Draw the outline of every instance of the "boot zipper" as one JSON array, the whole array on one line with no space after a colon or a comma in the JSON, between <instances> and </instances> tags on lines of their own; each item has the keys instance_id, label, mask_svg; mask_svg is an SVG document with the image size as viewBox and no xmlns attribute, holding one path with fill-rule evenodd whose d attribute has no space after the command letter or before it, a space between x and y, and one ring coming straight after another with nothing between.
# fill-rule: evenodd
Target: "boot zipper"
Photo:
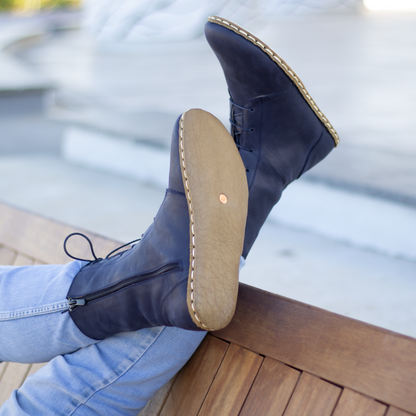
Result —
<instances>
[{"instance_id":1,"label":"boot zipper","mask_svg":"<svg viewBox=\"0 0 416 416\"><path fill-rule=\"evenodd\" d=\"M134 276L107 288L87 295L81 298L67 298L68 302L69 311L72 311L79 306L83 306L90 301L106 296L122 289L130 285L156 277L160 275L171 271L175 271L180 269L180 262L176 263L172 263L161 267L153 271L140 275Z\"/></svg>"}]
</instances>

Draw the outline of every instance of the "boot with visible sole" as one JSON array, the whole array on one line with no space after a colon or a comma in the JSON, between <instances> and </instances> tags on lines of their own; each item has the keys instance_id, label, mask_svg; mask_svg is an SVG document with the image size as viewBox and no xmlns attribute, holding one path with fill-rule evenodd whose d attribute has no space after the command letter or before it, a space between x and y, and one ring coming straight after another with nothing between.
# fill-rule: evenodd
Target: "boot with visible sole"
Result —
<instances>
[{"instance_id":1,"label":"boot with visible sole","mask_svg":"<svg viewBox=\"0 0 416 416\"><path fill-rule=\"evenodd\" d=\"M94 339L103 339L118 333L163 325L192 330L217 330L226 326L233 316L237 299L239 264L243 247L248 198L248 191L244 165L233 140L223 125L212 115L201 110L190 110L182 115L175 125L172 140L169 185L163 202L152 224L143 236L142 240L132 248L110 258L92 262L83 267L75 277L67 295L70 308L69 313L76 326L87 336Z\"/></svg>"},{"instance_id":2,"label":"boot with visible sole","mask_svg":"<svg viewBox=\"0 0 416 416\"><path fill-rule=\"evenodd\" d=\"M249 193L248 213L243 254L244 259L250 250L261 228L272 208L278 201L285 187L319 162L338 144L339 138L332 126L317 106L294 71L274 52L263 42L247 31L235 24L223 18L212 16L204 28L207 40L220 62L228 85L231 105L231 131L240 153L246 169Z\"/></svg>"}]
</instances>

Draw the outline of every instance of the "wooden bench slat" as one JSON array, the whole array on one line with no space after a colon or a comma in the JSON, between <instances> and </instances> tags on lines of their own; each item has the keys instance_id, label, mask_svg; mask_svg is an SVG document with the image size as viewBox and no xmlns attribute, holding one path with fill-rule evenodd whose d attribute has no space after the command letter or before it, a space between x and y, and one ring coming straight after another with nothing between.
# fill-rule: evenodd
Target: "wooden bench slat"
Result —
<instances>
[{"instance_id":1,"label":"wooden bench slat","mask_svg":"<svg viewBox=\"0 0 416 416\"><path fill-rule=\"evenodd\" d=\"M1 362L0 365L0 383L8 365L8 362Z\"/></svg>"},{"instance_id":2,"label":"wooden bench slat","mask_svg":"<svg viewBox=\"0 0 416 416\"><path fill-rule=\"evenodd\" d=\"M409 413L405 412L394 407L390 407L387 412L386 415L387 416L414 416Z\"/></svg>"},{"instance_id":3,"label":"wooden bench slat","mask_svg":"<svg viewBox=\"0 0 416 416\"><path fill-rule=\"evenodd\" d=\"M0 382L0 406L2 406L5 401L8 400L13 391L14 390L19 388L25 379L29 371L30 364L9 363L6 369Z\"/></svg>"},{"instance_id":4,"label":"wooden bench slat","mask_svg":"<svg viewBox=\"0 0 416 416\"><path fill-rule=\"evenodd\" d=\"M358 393L354 392L349 389L344 389L341 396L338 404L333 415L334 416L382 416L385 414L387 407L384 405L368 397L362 395Z\"/></svg>"},{"instance_id":5,"label":"wooden bench slat","mask_svg":"<svg viewBox=\"0 0 416 416\"><path fill-rule=\"evenodd\" d=\"M237 416L240 411L253 382L264 358L248 350L240 347L232 343L227 352L215 378L203 404L198 416Z\"/></svg>"},{"instance_id":6,"label":"wooden bench slat","mask_svg":"<svg viewBox=\"0 0 416 416\"><path fill-rule=\"evenodd\" d=\"M0 228L1 241L6 242L8 246L18 248L18 251L32 256L40 260L50 263L63 263L68 261L64 253L58 253L56 250L56 240L63 240L63 228L66 228L60 224L56 227L56 223L48 219L24 212L12 207L5 205L1 205Z\"/></svg>"},{"instance_id":7,"label":"wooden bench slat","mask_svg":"<svg viewBox=\"0 0 416 416\"><path fill-rule=\"evenodd\" d=\"M208 334L203 341L191 360L184 366L174 384L162 410L159 416L171 416L175 415L188 416L196 416L200 409L222 362L229 346L229 344ZM200 377L202 373L205 377Z\"/></svg>"},{"instance_id":8,"label":"wooden bench slat","mask_svg":"<svg viewBox=\"0 0 416 416\"><path fill-rule=\"evenodd\" d=\"M27 212L0 203L0 243L6 244L10 248L14 249L41 262L51 264L65 264L72 260L65 253L63 249L63 243L65 239L70 233L77 232L81 232L89 236L93 243L97 256L105 257L108 253L120 245L120 243L97 235L81 229L76 228ZM75 255L89 259L92 258L88 244L80 246L74 243L71 247Z\"/></svg>"},{"instance_id":9,"label":"wooden bench slat","mask_svg":"<svg viewBox=\"0 0 416 416\"><path fill-rule=\"evenodd\" d=\"M269 356L286 364L313 374L339 385L347 387L386 403L416 414L416 395L414 389L416 385L416 343L414 339L308 305L241 284L240 285L236 314L228 327L213 334L227 341L235 343L263 355Z\"/></svg>"},{"instance_id":10,"label":"wooden bench slat","mask_svg":"<svg viewBox=\"0 0 416 416\"><path fill-rule=\"evenodd\" d=\"M338 387L319 378L307 373L302 373L290 401L284 416L331 416L342 390Z\"/></svg>"},{"instance_id":11,"label":"wooden bench slat","mask_svg":"<svg viewBox=\"0 0 416 416\"><path fill-rule=\"evenodd\" d=\"M159 416L173 385L176 381L177 375L174 376L174 377L158 390L156 394L149 401L139 414L139 416Z\"/></svg>"},{"instance_id":12,"label":"wooden bench slat","mask_svg":"<svg viewBox=\"0 0 416 416\"><path fill-rule=\"evenodd\" d=\"M239 416L251 416L255 415L268 416L282 416L292 395L300 376L300 372L266 356L262 365Z\"/></svg>"},{"instance_id":13,"label":"wooden bench slat","mask_svg":"<svg viewBox=\"0 0 416 416\"><path fill-rule=\"evenodd\" d=\"M24 266L33 265L34 263L34 259L32 259L20 253L19 253L14 261L13 265L16 266Z\"/></svg>"},{"instance_id":14,"label":"wooden bench slat","mask_svg":"<svg viewBox=\"0 0 416 416\"><path fill-rule=\"evenodd\" d=\"M5 247L1 246L0 247L0 265L13 265L13 263L15 260L17 256L17 253Z\"/></svg>"}]
</instances>

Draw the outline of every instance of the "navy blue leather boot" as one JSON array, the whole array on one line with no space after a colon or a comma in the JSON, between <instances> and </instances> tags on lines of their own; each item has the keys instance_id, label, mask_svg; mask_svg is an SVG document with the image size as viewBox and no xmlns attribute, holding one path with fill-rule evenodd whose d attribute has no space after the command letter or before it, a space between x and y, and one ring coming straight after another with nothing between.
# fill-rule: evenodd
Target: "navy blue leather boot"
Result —
<instances>
[{"instance_id":1,"label":"navy blue leather boot","mask_svg":"<svg viewBox=\"0 0 416 416\"><path fill-rule=\"evenodd\" d=\"M229 90L231 106L231 131L245 165L249 190L249 202L243 254L244 259L250 250L261 228L272 208L278 201L285 187L324 158L339 142L338 135L312 99L295 73L280 57L256 37L237 25L220 17L210 17L205 28L206 38L221 64Z\"/></svg>"},{"instance_id":2,"label":"navy blue leather boot","mask_svg":"<svg viewBox=\"0 0 416 416\"><path fill-rule=\"evenodd\" d=\"M91 262L82 268L75 277L67 295L70 307L69 313L76 326L87 336L94 339L103 339L117 333L164 325L193 330L217 330L226 326L233 316L237 297L239 265L244 239L244 232L247 212L248 192L244 166L233 140L225 128L214 116L201 110L190 110L179 118L173 130L169 184L164 200L151 226L145 233L141 241L130 249L106 259Z\"/></svg>"}]
</instances>

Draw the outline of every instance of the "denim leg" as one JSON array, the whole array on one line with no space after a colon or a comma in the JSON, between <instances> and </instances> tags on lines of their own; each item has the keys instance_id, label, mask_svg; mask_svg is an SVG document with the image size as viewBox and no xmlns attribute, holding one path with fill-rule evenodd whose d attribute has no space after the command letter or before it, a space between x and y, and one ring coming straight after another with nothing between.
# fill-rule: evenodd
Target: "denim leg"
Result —
<instances>
[{"instance_id":1,"label":"denim leg","mask_svg":"<svg viewBox=\"0 0 416 416\"><path fill-rule=\"evenodd\" d=\"M56 357L35 374L27 379L19 390L15 390L10 398L0 409L0 415L86 415L136 415L142 409L157 390L179 371L200 344L206 333L190 331L169 327L157 327L129 333L122 333L97 343L81 334L67 315L60 313L69 285L82 263L73 262L66 266L32 266L28 268L0 268L0 304L3 296L2 289L9 290L8 295L12 292L6 283L13 276L26 277L29 286L21 282L17 283L23 291L32 291L33 295L42 294L40 301L29 307L29 299L36 296L24 296L27 301L18 304L16 308L1 308L0 311L9 311L7 319L0 323L0 329L3 324L11 323L10 327L0 331L0 340L5 347L6 355L0 347L0 354L11 356L14 354L12 345L25 351L26 356L22 353L20 358L22 362L33 362L32 355L43 361L41 348L35 343L40 343L49 350L47 354ZM52 337L54 347L48 347L50 339L44 340L30 328L27 319L32 319L45 338ZM30 338L20 332L29 331L36 341L32 343L36 353L32 353L29 348L23 347L21 342L30 342ZM19 342L1 340L2 335L19 337ZM5 305L15 305L12 301L8 302L5 296ZM66 348L74 353L59 353ZM46 287L41 290L37 287L41 282ZM17 330L12 329L15 324L22 326ZM28 317L20 311L30 311ZM241 257L240 270L245 262ZM23 316L14 317L16 311ZM41 325L47 325L47 330L43 329ZM56 282L64 280L65 284Z\"/></svg>"},{"instance_id":2,"label":"denim leg","mask_svg":"<svg viewBox=\"0 0 416 416\"><path fill-rule=\"evenodd\" d=\"M120 415L136 415L159 388L175 375L191 356L205 336L206 332L197 332L168 327L157 327L130 333L123 333L63 356L58 356L35 374L27 379L21 388L13 393L11 397L0 410L0 416L7 415L21 416L26 415L75 415L79 416Z\"/></svg>"},{"instance_id":3,"label":"denim leg","mask_svg":"<svg viewBox=\"0 0 416 416\"><path fill-rule=\"evenodd\" d=\"M70 353L98 341L93 340L81 333L67 313L61 313L68 308L66 295L74 276L85 263L77 261L64 265L45 265L18 267L14 266L0 266L0 361L9 361L25 363L43 362L51 360L54 356Z\"/></svg>"}]
</instances>

